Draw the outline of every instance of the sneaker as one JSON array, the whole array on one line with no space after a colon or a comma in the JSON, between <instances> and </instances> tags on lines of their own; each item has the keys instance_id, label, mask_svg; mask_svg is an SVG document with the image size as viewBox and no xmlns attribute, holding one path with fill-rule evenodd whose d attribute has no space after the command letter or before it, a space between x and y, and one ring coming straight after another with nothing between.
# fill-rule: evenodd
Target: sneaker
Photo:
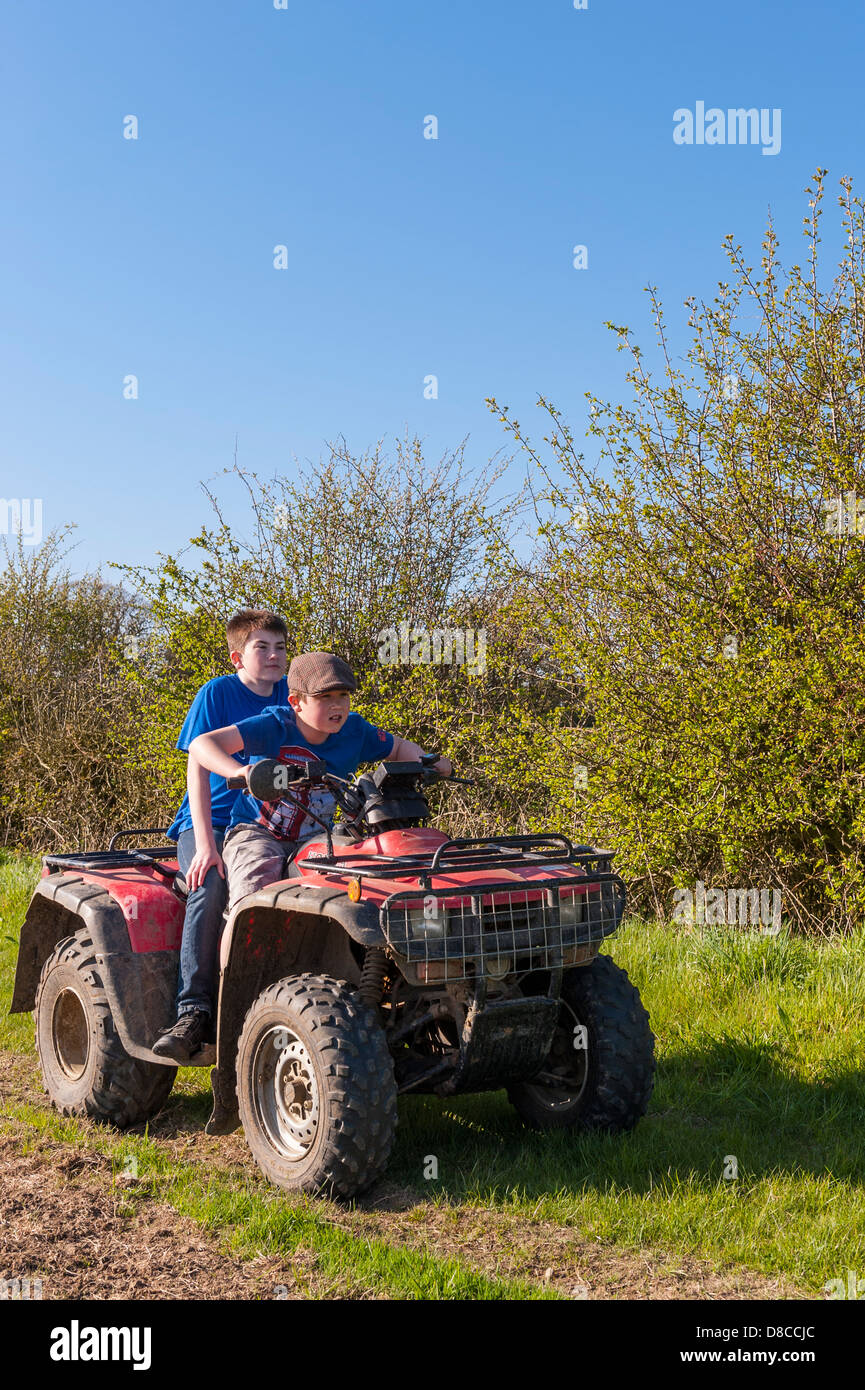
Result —
<instances>
[{"instance_id":1,"label":"sneaker","mask_svg":"<svg viewBox=\"0 0 865 1390\"><path fill-rule=\"evenodd\" d=\"M205 1034L211 1031L210 1016L197 1009L182 1013L173 1027L163 1032L154 1044L152 1050L156 1055L170 1058L179 1063L186 1063L193 1054L199 1051Z\"/></svg>"}]
</instances>

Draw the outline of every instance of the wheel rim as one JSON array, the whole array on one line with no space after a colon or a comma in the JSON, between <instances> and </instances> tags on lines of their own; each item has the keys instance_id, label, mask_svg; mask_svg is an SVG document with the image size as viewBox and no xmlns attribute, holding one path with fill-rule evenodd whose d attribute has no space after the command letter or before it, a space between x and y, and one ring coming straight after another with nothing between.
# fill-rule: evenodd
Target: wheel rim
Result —
<instances>
[{"instance_id":1,"label":"wheel rim","mask_svg":"<svg viewBox=\"0 0 865 1390\"><path fill-rule=\"evenodd\" d=\"M82 999L74 989L66 988L59 993L55 1001L52 1013L52 1041L54 1054L64 1074L75 1081L85 1073L89 1051L89 1030L86 1012Z\"/></svg>"},{"instance_id":2,"label":"wheel rim","mask_svg":"<svg viewBox=\"0 0 865 1390\"><path fill-rule=\"evenodd\" d=\"M318 1131L320 1112L320 1091L311 1055L299 1037L284 1026L274 1026L263 1035L258 1044L253 1062L255 1106L261 1125L273 1147L285 1158L296 1161L305 1157L314 1144Z\"/></svg>"},{"instance_id":3,"label":"wheel rim","mask_svg":"<svg viewBox=\"0 0 865 1390\"><path fill-rule=\"evenodd\" d=\"M574 1048L574 1041L580 1022L571 1007L562 1000L560 1018L549 1054L540 1079L528 1084L540 1104L553 1113L569 1110L577 1106L582 1100L587 1088L589 1076L589 1047Z\"/></svg>"}]
</instances>

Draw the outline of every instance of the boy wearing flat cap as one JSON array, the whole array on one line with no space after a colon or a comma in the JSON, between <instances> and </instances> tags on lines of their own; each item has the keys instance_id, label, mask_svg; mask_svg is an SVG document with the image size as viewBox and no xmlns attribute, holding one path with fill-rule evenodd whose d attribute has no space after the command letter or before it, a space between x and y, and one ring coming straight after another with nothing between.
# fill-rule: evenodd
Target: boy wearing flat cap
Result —
<instances>
[{"instance_id":1,"label":"boy wearing flat cap","mask_svg":"<svg viewBox=\"0 0 865 1390\"><path fill-rule=\"evenodd\" d=\"M224 777L247 776L251 764L265 757L297 766L320 758L332 774L344 779L352 777L361 762L415 761L426 754L418 745L376 727L350 709L352 692L358 688L351 668L337 656L326 652L311 652L293 658L288 672L289 706L272 706L260 714L222 729L200 735L190 744L189 755L205 768ZM241 898L282 877L286 853L322 827L306 813L308 808L327 821L332 818L336 801L326 788L295 788L298 799L305 798L303 807L281 801L261 802L249 793L238 796L224 841L223 856L228 879L229 913ZM441 757L435 765L443 777L452 775L451 761ZM250 759L249 765L238 763L232 755L242 753Z\"/></svg>"}]
</instances>

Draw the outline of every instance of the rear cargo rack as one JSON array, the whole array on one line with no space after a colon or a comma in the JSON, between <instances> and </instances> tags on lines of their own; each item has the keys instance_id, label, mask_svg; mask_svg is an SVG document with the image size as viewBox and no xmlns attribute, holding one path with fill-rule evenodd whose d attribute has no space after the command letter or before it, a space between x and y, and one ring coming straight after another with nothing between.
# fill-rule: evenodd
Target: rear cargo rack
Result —
<instances>
[{"instance_id":1,"label":"rear cargo rack","mask_svg":"<svg viewBox=\"0 0 865 1390\"><path fill-rule=\"evenodd\" d=\"M89 871L148 866L164 877L173 880L180 870L167 868L158 861L176 859L177 849L175 844L153 848L130 847L126 849L115 849L118 840L135 836L166 835L165 829L160 827L119 831L110 839L108 851L77 851L67 854L42 856L42 865L50 868L75 869Z\"/></svg>"}]
</instances>

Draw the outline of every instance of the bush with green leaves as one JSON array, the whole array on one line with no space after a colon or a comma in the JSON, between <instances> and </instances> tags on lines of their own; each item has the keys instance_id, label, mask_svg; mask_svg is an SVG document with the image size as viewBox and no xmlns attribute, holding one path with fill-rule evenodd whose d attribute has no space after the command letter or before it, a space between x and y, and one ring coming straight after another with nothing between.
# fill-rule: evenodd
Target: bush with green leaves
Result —
<instances>
[{"instance_id":1,"label":"bush with green leaves","mask_svg":"<svg viewBox=\"0 0 865 1390\"><path fill-rule=\"evenodd\" d=\"M5 566L0 571L0 624L4 636L0 649L0 839L3 844L47 849L93 844L93 834L125 817L129 804L136 805L135 774L125 755L137 713L123 676L124 663L146 629L146 613L121 588L91 574L75 580L64 565L68 533L49 536L39 548L6 545Z\"/></svg>"},{"instance_id":2,"label":"bush with green leaves","mask_svg":"<svg viewBox=\"0 0 865 1390\"><path fill-rule=\"evenodd\" d=\"M632 404L612 406L588 395L599 458L588 463L557 408L540 398L551 422L543 457L504 407L489 403L526 451L545 507L540 552L531 566L518 566L525 615L542 613L549 655L576 696L584 691L595 723L575 731L574 760L589 767L584 807L587 836L613 844L639 901L667 917L676 885L780 887L787 921L818 930L850 926L865 909L863 858L865 759L865 399L865 240L862 203L843 179L839 200L845 245L833 280L823 279L818 262L825 171L817 170L805 222L806 264L783 269L771 227L756 273L730 237L725 244L732 273L710 304L687 300L691 344L683 361L673 354L658 295L650 291L660 350L660 373L649 372L628 328L610 325L631 357ZM565 766L550 792L557 807L568 805L571 769Z\"/></svg>"}]
</instances>

